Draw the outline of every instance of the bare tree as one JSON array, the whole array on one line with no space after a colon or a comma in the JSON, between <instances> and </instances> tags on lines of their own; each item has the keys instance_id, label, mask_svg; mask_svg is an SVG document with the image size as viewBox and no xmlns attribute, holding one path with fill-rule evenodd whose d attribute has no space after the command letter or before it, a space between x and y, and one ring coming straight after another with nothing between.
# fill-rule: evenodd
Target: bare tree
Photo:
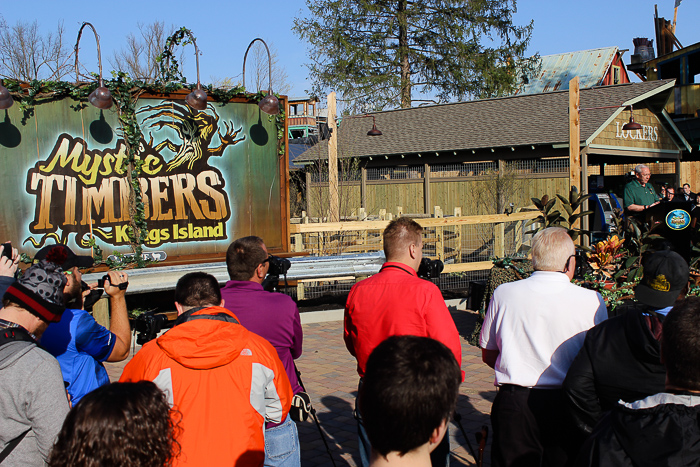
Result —
<instances>
[{"instance_id":1,"label":"bare tree","mask_svg":"<svg viewBox=\"0 0 700 467\"><path fill-rule=\"evenodd\" d=\"M269 86L268 57L264 45L258 41L252 46L248 56L247 71L248 69L248 90L253 91L268 90ZM273 92L285 95L289 92L291 88L285 68L279 65L277 51L273 44L269 43L272 71L272 88Z\"/></svg>"},{"instance_id":2,"label":"bare tree","mask_svg":"<svg viewBox=\"0 0 700 467\"><path fill-rule=\"evenodd\" d=\"M257 41L249 51L246 63L246 76L247 92L267 91L269 87L268 60L267 54L264 45ZM270 50L272 70L272 86L273 92L280 94L287 95L292 87L288 82L288 76L284 67L279 66L277 56L277 52L272 44L268 44ZM241 86L242 74L237 76L220 78L215 76L210 76L210 82L216 88L229 89L237 86Z\"/></svg>"},{"instance_id":3,"label":"bare tree","mask_svg":"<svg viewBox=\"0 0 700 467\"><path fill-rule=\"evenodd\" d=\"M159 64L156 59L163 50L167 39L174 31L173 25L166 27L164 22L156 21L147 25L138 22L139 35L128 33L126 47L114 53L110 63L114 69L127 73L133 78L146 82L154 82L160 74Z\"/></svg>"},{"instance_id":4,"label":"bare tree","mask_svg":"<svg viewBox=\"0 0 700 467\"><path fill-rule=\"evenodd\" d=\"M55 32L41 33L37 20L31 23L20 21L10 27L4 19L0 17L0 76L19 80L27 82L39 79L59 80L72 70L71 63L72 54L64 45L64 30L63 23L59 22Z\"/></svg>"},{"instance_id":5,"label":"bare tree","mask_svg":"<svg viewBox=\"0 0 700 467\"><path fill-rule=\"evenodd\" d=\"M241 85L240 79L238 79L231 77L219 78L215 76L210 76L209 80L211 84L214 88L225 89L230 89Z\"/></svg>"}]
</instances>

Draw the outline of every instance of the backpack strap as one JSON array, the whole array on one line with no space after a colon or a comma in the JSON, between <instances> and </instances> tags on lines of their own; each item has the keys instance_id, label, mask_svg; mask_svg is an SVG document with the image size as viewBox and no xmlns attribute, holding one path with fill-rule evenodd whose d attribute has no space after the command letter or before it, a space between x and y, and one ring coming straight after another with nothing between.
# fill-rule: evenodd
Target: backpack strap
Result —
<instances>
[{"instance_id":1,"label":"backpack strap","mask_svg":"<svg viewBox=\"0 0 700 467\"><path fill-rule=\"evenodd\" d=\"M23 341L32 343L36 343L36 342L29 332L25 329L21 327L11 327L0 330L0 346L15 341Z\"/></svg>"},{"instance_id":2,"label":"backpack strap","mask_svg":"<svg viewBox=\"0 0 700 467\"><path fill-rule=\"evenodd\" d=\"M9 442L8 442L6 446L0 454L0 465L4 461L6 457L10 454L31 430L31 427Z\"/></svg>"}]
</instances>

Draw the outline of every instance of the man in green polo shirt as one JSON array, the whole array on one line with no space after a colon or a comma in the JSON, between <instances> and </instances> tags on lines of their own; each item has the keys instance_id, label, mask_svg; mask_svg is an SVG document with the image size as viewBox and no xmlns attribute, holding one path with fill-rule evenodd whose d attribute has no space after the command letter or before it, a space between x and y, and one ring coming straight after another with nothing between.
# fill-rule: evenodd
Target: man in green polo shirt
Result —
<instances>
[{"instance_id":1,"label":"man in green polo shirt","mask_svg":"<svg viewBox=\"0 0 700 467\"><path fill-rule=\"evenodd\" d=\"M634 169L636 179L631 181L625 186L624 193L624 207L627 212L636 214L641 212L650 207L659 204L659 197L652 186L649 182L650 176L650 170L647 165L639 164Z\"/></svg>"}]
</instances>

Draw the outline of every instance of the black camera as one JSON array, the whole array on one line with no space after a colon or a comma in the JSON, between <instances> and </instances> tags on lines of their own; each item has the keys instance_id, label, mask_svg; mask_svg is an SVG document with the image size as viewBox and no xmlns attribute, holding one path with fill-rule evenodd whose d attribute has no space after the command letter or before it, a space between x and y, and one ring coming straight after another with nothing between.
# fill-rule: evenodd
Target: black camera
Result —
<instances>
[{"instance_id":1,"label":"black camera","mask_svg":"<svg viewBox=\"0 0 700 467\"><path fill-rule=\"evenodd\" d=\"M268 260L270 267L269 265L268 275L275 276L285 275L290 268L291 264L290 260L276 256L270 255Z\"/></svg>"},{"instance_id":2,"label":"black camera","mask_svg":"<svg viewBox=\"0 0 700 467\"><path fill-rule=\"evenodd\" d=\"M438 259L432 260L428 258L423 257L417 272L418 276L425 279L430 279L439 277L444 268L444 263Z\"/></svg>"},{"instance_id":3,"label":"black camera","mask_svg":"<svg viewBox=\"0 0 700 467\"><path fill-rule=\"evenodd\" d=\"M109 281L109 277L108 275L104 275L101 279L98 279L97 284L97 288L104 289L105 282L109 282L112 283ZM128 286L128 281L115 285L121 290L126 290Z\"/></svg>"},{"instance_id":4,"label":"black camera","mask_svg":"<svg viewBox=\"0 0 700 467\"><path fill-rule=\"evenodd\" d=\"M168 317L164 314L151 312L145 312L130 320L133 331L134 330L138 333L137 338L137 342L140 346L155 338L168 322Z\"/></svg>"},{"instance_id":5,"label":"black camera","mask_svg":"<svg viewBox=\"0 0 700 467\"><path fill-rule=\"evenodd\" d=\"M279 284L280 275L285 276L285 285L286 283L286 275L291 266L290 260L272 255L268 256L269 267L267 275L262 284L265 291L276 292Z\"/></svg>"}]
</instances>

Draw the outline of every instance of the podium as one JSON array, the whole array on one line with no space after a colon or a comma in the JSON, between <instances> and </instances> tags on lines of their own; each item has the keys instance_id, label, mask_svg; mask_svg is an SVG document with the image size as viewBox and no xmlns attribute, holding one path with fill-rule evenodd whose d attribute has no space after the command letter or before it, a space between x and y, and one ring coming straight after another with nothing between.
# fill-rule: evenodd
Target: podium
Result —
<instances>
[{"instance_id":1,"label":"podium","mask_svg":"<svg viewBox=\"0 0 700 467\"><path fill-rule=\"evenodd\" d=\"M657 234L662 236L673 245L672 249L682 256L689 263L691 256L693 228L691 226L692 217L691 212L694 206L692 202L685 201L671 202L663 202L647 209L642 212L644 219L652 229L652 234Z\"/></svg>"}]
</instances>

